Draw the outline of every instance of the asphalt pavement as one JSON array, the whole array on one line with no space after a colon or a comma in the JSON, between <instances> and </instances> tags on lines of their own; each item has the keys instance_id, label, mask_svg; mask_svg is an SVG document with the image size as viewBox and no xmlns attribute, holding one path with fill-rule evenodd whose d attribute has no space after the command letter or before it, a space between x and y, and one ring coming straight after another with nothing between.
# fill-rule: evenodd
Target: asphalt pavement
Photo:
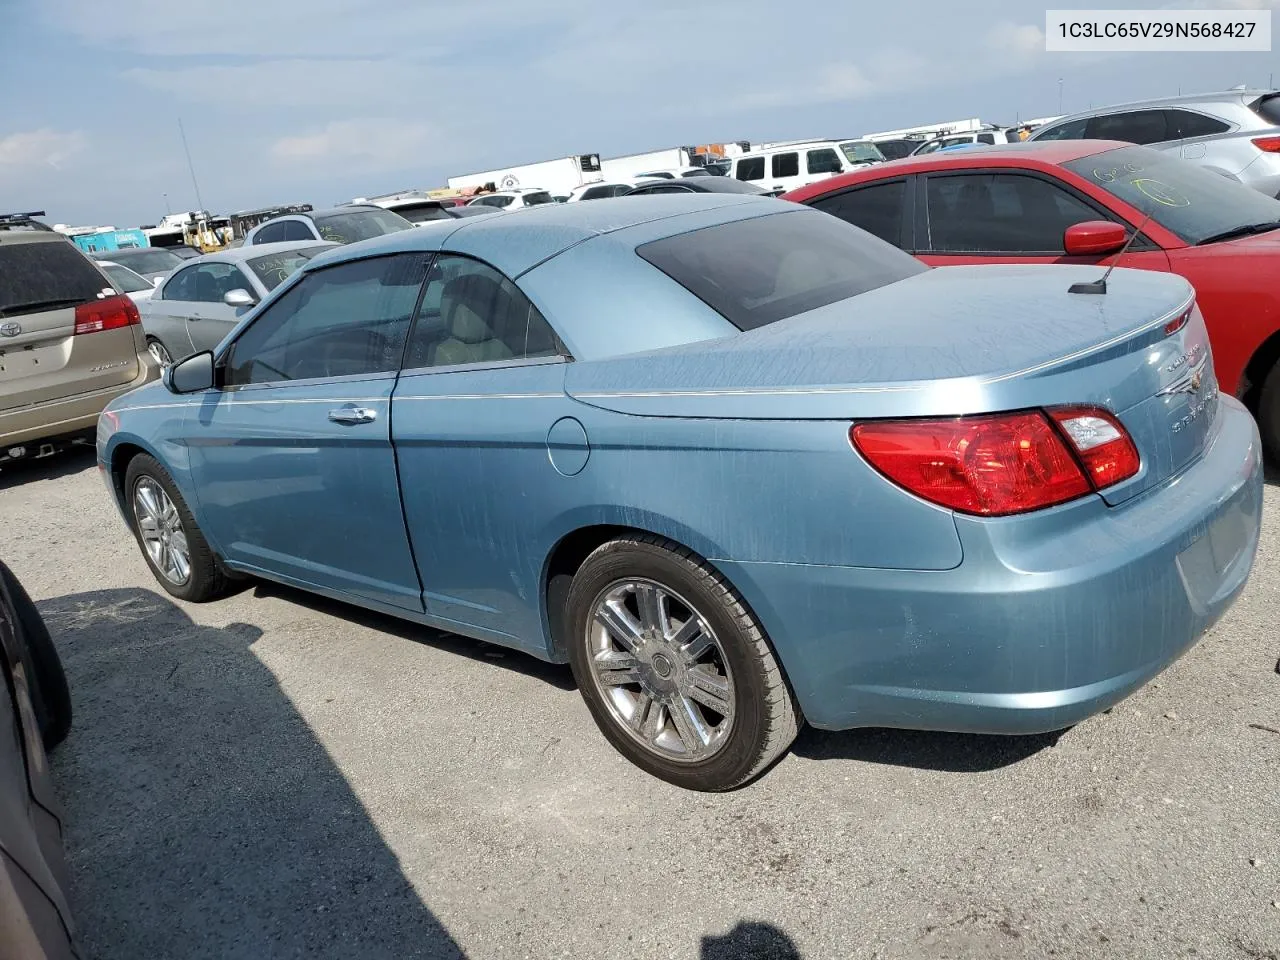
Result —
<instances>
[{"instance_id":1,"label":"asphalt pavement","mask_svg":"<svg viewBox=\"0 0 1280 960\"><path fill-rule=\"evenodd\" d=\"M1261 549L1249 587L1221 624L1163 675L1112 710L1055 737L1003 738L882 731L803 732L792 753L753 786L725 796L687 793L646 776L620 758L594 728L565 668L275 587L257 586L209 606L176 604L158 588L103 489L90 453L0 474L0 552L39 603L67 663L76 714L71 738L52 758L65 808L76 912L90 959L215 958L695 958L1071 958L1280 958L1280 487L1269 485Z\"/></svg>"}]
</instances>

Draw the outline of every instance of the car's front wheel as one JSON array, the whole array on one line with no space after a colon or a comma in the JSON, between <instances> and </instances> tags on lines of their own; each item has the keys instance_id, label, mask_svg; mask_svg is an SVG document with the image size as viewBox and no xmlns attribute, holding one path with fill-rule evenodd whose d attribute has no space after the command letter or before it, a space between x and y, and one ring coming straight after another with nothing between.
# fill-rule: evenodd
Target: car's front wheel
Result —
<instances>
[{"instance_id":1,"label":"car's front wheel","mask_svg":"<svg viewBox=\"0 0 1280 960\"><path fill-rule=\"evenodd\" d=\"M730 790L750 780L780 756L796 737L799 719L793 696L762 629L737 592L704 561L683 548L659 538L640 535L607 542L592 553L577 572L566 603L570 661L580 690L600 730L623 755L647 772L685 788L708 791Z\"/></svg>"},{"instance_id":2,"label":"car's front wheel","mask_svg":"<svg viewBox=\"0 0 1280 960\"><path fill-rule=\"evenodd\" d=\"M126 472L125 487L129 517L145 559L159 583L172 596L194 603L214 599L226 592L227 579L215 555L174 483L158 461L146 454L139 454L130 461Z\"/></svg>"}]
</instances>

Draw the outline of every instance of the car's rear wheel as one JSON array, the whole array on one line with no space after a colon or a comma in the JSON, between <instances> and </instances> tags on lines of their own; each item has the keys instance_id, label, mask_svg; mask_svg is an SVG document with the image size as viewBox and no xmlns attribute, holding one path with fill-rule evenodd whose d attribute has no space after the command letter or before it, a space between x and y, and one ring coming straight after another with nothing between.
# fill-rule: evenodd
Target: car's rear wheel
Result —
<instances>
[{"instance_id":1,"label":"car's rear wheel","mask_svg":"<svg viewBox=\"0 0 1280 960\"><path fill-rule=\"evenodd\" d=\"M639 535L606 542L588 557L575 576L566 602L570 661L580 690L600 730L623 755L649 773L685 788L708 791L730 790L750 780L780 756L796 737L799 719L793 696L759 623L730 584L693 553L660 538Z\"/></svg>"},{"instance_id":2,"label":"car's rear wheel","mask_svg":"<svg viewBox=\"0 0 1280 960\"><path fill-rule=\"evenodd\" d=\"M147 350L161 367L165 367L171 365L173 361L171 356L166 347L158 339L152 338L148 338L147 343Z\"/></svg>"},{"instance_id":3,"label":"car's rear wheel","mask_svg":"<svg viewBox=\"0 0 1280 960\"><path fill-rule=\"evenodd\" d=\"M61 660L47 628L34 603L21 583L4 564L0 562L0 575L11 599L29 663L32 705L46 750L51 750L65 740L72 725L72 706L69 687Z\"/></svg>"},{"instance_id":4,"label":"car's rear wheel","mask_svg":"<svg viewBox=\"0 0 1280 960\"><path fill-rule=\"evenodd\" d=\"M1280 464L1280 363L1276 363L1265 379L1258 403L1258 422L1265 452L1273 463Z\"/></svg>"},{"instance_id":5,"label":"car's rear wheel","mask_svg":"<svg viewBox=\"0 0 1280 960\"><path fill-rule=\"evenodd\" d=\"M201 602L219 597L227 590L227 579L211 547L201 532L184 500L169 475L153 457L139 453L129 463L126 473L125 487L130 520L145 559L159 583L172 596L192 602Z\"/></svg>"}]
</instances>

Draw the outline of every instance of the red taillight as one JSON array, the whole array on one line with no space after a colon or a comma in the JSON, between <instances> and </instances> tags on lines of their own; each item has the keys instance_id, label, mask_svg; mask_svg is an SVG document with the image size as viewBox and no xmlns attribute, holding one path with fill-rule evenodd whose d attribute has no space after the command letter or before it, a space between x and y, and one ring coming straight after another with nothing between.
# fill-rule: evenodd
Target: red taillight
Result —
<instances>
[{"instance_id":1,"label":"red taillight","mask_svg":"<svg viewBox=\"0 0 1280 960\"><path fill-rule=\"evenodd\" d=\"M1084 467L1094 488L1100 490L1114 485L1135 475L1140 469L1140 456L1128 433L1115 417L1104 411L1093 408L1079 409L1054 409L1050 414L1068 438Z\"/></svg>"},{"instance_id":2,"label":"red taillight","mask_svg":"<svg viewBox=\"0 0 1280 960\"><path fill-rule=\"evenodd\" d=\"M75 309L75 325L74 334L79 335L120 328L141 323L140 315L136 305L128 296L118 295L80 304Z\"/></svg>"},{"instance_id":3,"label":"red taillight","mask_svg":"<svg viewBox=\"0 0 1280 960\"><path fill-rule=\"evenodd\" d=\"M1090 408L1053 411L1058 430L1043 412L1034 411L933 420L871 421L854 425L849 434L853 445L878 471L915 495L957 511L984 516L1000 516L1023 513L1063 503L1119 482L1138 472L1138 454L1123 427L1108 413Z\"/></svg>"},{"instance_id":4,"label":"red taillight","mask_svg":"<svg viewBox=\"0 0 1280 960\"><path fill-rule=\"evenodd\" d=\"M1252 141L1254 145L1264 152L1275 153L1280 153L1280 136L1269 136L1271 137L1254 138Z\"/></svg>"},{"instance_id":5,"label":"red taillight","mask_svg":"<svg viewBox=\"0 0 1280 960\"><path fill-rule=\"evenodd\" d=\"M1190 320L1194 307L1187 310L1166 324L1164 328L1164 334L1169 337L1181 330Z\"/></svg>"}]
</instances>

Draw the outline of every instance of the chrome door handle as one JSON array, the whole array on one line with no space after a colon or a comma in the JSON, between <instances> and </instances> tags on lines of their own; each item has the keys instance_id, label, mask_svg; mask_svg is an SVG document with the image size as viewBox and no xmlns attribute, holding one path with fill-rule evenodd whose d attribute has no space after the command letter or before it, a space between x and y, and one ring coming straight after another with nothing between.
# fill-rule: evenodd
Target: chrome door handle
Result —
<instances>
[{"instance_id":1,"label":"chrome door handle","mask_svg":"<svg viewBox=\"0 0 1280 960\"><path fill-rule=\"evenodd\" d=\"M328 419L333 422L344 424L360 424L372 422L377 419L377 410L349 405L328 412Z\"/></svg>"}]
</instances>

